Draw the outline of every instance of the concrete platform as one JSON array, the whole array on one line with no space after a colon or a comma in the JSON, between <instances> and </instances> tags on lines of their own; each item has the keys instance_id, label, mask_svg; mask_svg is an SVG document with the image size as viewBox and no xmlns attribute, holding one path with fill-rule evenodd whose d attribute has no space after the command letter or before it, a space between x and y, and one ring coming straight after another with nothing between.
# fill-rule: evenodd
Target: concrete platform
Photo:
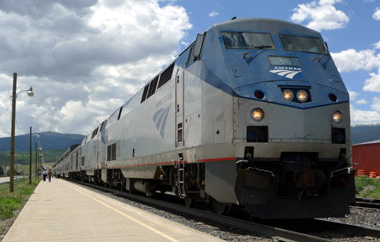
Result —
<instances>
[{"instance_id":1,"label":"concrete platform","mask_svg":"<svg viewBox=\"0 0 380 242\"><path fill-rule=\"evenodd\" d=\"M4 238L2 242L26 242L57 241L64 242L68 241L75 242L83 242L87 241L96 242L141 241L216 241L223 241L215 237L200 232L185 226L136 208L121 202L91 191L87 189L63 180L52 179L51 183L41 181L9 231Z\"/></svg>"}]
</instances>

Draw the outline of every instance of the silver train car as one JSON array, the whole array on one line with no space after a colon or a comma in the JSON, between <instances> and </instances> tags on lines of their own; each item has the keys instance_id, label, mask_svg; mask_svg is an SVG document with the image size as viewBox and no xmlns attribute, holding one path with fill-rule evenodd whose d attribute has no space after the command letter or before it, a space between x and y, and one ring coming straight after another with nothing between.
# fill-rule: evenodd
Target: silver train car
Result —
<instances>
[{"instance_id":1,"label":"silver train car","mask_svg":"<svg viewBox=\"0 0 380 242\"><path fill-rule=\"evenodd\" d=\"M195 201L213 202L216 212L223 213L229 206L238 205L250 212L252 217L265 218L290 218L339 217L349 213L349 205L355 198L354 171L347 161L350 151L350 128L349 95L333 61L326 44L318 32L296 24L272 19L241 19L215 24L202 34L171 63L167 68L157 75L128 101L114 112L74 149L58 161L54 168L66 177L105 185L125 190L142 192L150 196L157 191L173 193L184 199L188 207Z\"/></svg>"}]
</instances>

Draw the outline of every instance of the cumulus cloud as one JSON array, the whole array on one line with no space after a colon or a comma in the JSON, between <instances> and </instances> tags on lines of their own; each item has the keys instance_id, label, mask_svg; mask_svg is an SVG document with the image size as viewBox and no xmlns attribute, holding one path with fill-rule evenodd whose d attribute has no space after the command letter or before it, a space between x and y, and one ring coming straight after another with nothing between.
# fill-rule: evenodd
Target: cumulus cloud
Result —
<instances>
[{"instance_id":1,"label":"cumulus cloud","mask_svg":"<svg viewBox=\"0 0 380 242\"><path fill-rule=\"evenodd\" d=\"M349 17L342 11L336 9L334 5L337 3L342 2L342 0L321 0L317 1L312 1L311 3L301 4L298 5L297 8L293 9L293 15L291 16L291 20L298 23L304 24L308 27L314 29L318 31L325 30L340 29L346 27L349 21Z\"/></svg>"},{"instance_id":2,"label":"cumulus cloud","mask_svg":"<svg viewBox=\"0 0 380 242\"><path fill-rule=\"evenodd\" d=\"M357 100L356 103L357 104L361 105L362 104L367 104L368 102L364 99L359 99L361 100Z\"/></svg>"},{"instance_id":3,"label":"cumulus cloud","mask_svg":"<svg viewBox=\"0 0 380 242\"><path fill-rule=\"evenodd\" d=\"M213 11L209 13L209 17L212 17L220 15L219 14L219 12Z\"/></svg>"},{"instance_id":4,"label":"cumulus cloud","mask_svg":"<svg viewBox=\"0 0 380 242\"><path fill-rule=\"evenodd\" d=\"M376 69L377 73L373 72L369 73L370 78L366 79L363 89L365 91L380 92L380 54L377 54L375 50L371 50L369 49L365 50L357 51L353 49L349 49L336 53L331 53L336 64L340 72L347 72L363 70L368 71ZM375 46L378 44L376 42Z\"/></svg>"},{"instance_id":5,"label":"cumulus cloud","mask_svg":"<svg viewBox=\"0 0 380 242\"><path fill-rule=\"evenodd\" d=\"M370 78L365 80L365 84L364 85L363 90L367 91L376 92L380 92L380 68L379 66L378 73L370 73L369 72Z\"/></svg>"},{"instance_id":6,"label":"cumulus cloud","mask_svg":"<svg viewBox=\"0 0 380 242\"><path fill-rule=\"evenodd\" d=\"M380 49L380 41L378 42L373 45L375 49Z\"/></svg>"},{"instance_id":7,"label":"cumulus cloud","mask_svg":"<svg viewBox=\"0 0 380 242\"><path fill-rule=\"evenodd\" d=\"M353 49L349 49L336 53L331 53L339 71L343 72L347 72L361 70L370 70L376 67L380 67L380 54L376 54L375 50L368 50L370 49L365 50L357 51Z\"/></svg>"},{"instance_id":8,"label":"cumulus cloud","mask_svg":"<svg viewBox=\"0 0 380 242\"><path fill-rule=\"evenodd\" d=\"M376 8L374 14L372 15L373 19L378 20L380 20L380 8Z\"/></svg>"},{"instance_id":9,"label":"cumulus cloud","mask_svg":"<svg viewBox=\"0 0 380 242\"><path fill-rule=\"evenodd\" d=\"M191 27L186 10L172 1L158 0L141 1L137 0L124 1L90 0L55 0L51 1L31 0L1 0L0 5L0 55L8 57L0 59L0 103L8 103L12 88L12 72L18 72L18 90L27 89L31 84L35 91L35 97L31 98L21 95L17 100L17 115L18 129L16 133L27 133L31 125L35 131L54 131L86 134L92 130L111 113L122 104L166 65L170 64L182 48L181 43ZM0 123L10 123L10 105L0 105ZM9 127L3 125L0 129L0 136L9 135Z\"/></svg>"},{"instance_id":10,"label":"cumulus cloud","mask_svg":"<svg viewBox=\"0 0 380 242\"><path fill-rule=\"evenodd\" d=\"M373 100L371 107L372 109L378 111L376 112L380 113L380 98L374 97Z\"/></svg>"},{"instance_id":11,"label":"cumulus cloud","mask_svg":"<svg viewBox=\"0 0 380 242\"><path fill-rule=\"evenodd\" d=\"M353 105L350 105L351 121L353 123L359 123L363 124L376 123L380 121L380 112L373 110L368 111L356 109Z\"/></svg>"},{"instance_id":12,"label":"cumulus cloud","mask_svg":"<svg viewBox=\"0 0 380 242\"><path fill-rule=\"evenodd\" d=\"M356 99L356 97L360 94L354 91L350 91L349 89L348 93L349 91L350 100L352 101Z\"/></svg>"}]
</instances>

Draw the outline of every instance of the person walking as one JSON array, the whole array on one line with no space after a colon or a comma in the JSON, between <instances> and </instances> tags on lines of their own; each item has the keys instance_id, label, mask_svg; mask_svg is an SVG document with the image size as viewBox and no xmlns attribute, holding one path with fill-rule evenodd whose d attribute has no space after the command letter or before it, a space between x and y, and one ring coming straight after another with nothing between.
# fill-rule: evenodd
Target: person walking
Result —
<instances>
[{"instance_id":1,"label":"person walking","mask_svg":"<svg viewBox=\"0 0 380 242\"><path fill-rule=\"evenodd\" d=\"M46 178L48 174L47 170L45 169L42 173L43 177L43 181L46 181Z\"/></svg>"},{"instance_id":2,"label":"person walking","mask_svg":"<svg viewBox=\"0 0 380 242\"><path fill-rule=\"evenodd\" d=\"M50 183L51 182L51 178L53 174L53 173L50 168L47 175L48 175L48 179Z\"/></svg>"}]
</instances>

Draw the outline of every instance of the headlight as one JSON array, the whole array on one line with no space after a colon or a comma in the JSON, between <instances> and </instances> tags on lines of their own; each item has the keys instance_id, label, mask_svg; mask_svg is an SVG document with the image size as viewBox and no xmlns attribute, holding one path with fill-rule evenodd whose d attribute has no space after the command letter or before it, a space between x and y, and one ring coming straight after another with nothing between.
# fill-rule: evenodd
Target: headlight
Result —
<instances>
[{"instance_id":1,"label":"headlight","mask_svg":"<svg viewBox=\"0 0 380 242\"><path fill-rule=\"evenodd\" d=\"M251 117L256 121L261 121L263 119L264 115L263 111L259 108L254 108L251 112Z\"/></svg>"},{"instance_id":2,"label":"headlight","mask_svg":"<svg viewBox=\"0 0 380 242\"><path fill-rule=\"evenodd\" d=\"M299 90L297 93L297 100L302 103L306 102L308 100L308 96L307 92L303 90Z\"/></svg>"},{"instance_id":3,"label":"headlight","mask_svg":"<svg viewBox=\"0 0 380 242\"><path fill-rule=\"evenodd\" d=\"M291 90L287 89L283 91L283 96L286 101L291 101L293 98L293 92Z\"/></svg>"},{"instance_id":4,"label":"headlight","mask_svg":"<svg viewBox=\"0 0 380 242\"><path fill-rule=\"evenodd\" d=\"M337 123L341 123L343 119L343 116L341 112L337 111L338 112L335 112L333 116L333 120Z\"/></svg>"}]
</instances>

